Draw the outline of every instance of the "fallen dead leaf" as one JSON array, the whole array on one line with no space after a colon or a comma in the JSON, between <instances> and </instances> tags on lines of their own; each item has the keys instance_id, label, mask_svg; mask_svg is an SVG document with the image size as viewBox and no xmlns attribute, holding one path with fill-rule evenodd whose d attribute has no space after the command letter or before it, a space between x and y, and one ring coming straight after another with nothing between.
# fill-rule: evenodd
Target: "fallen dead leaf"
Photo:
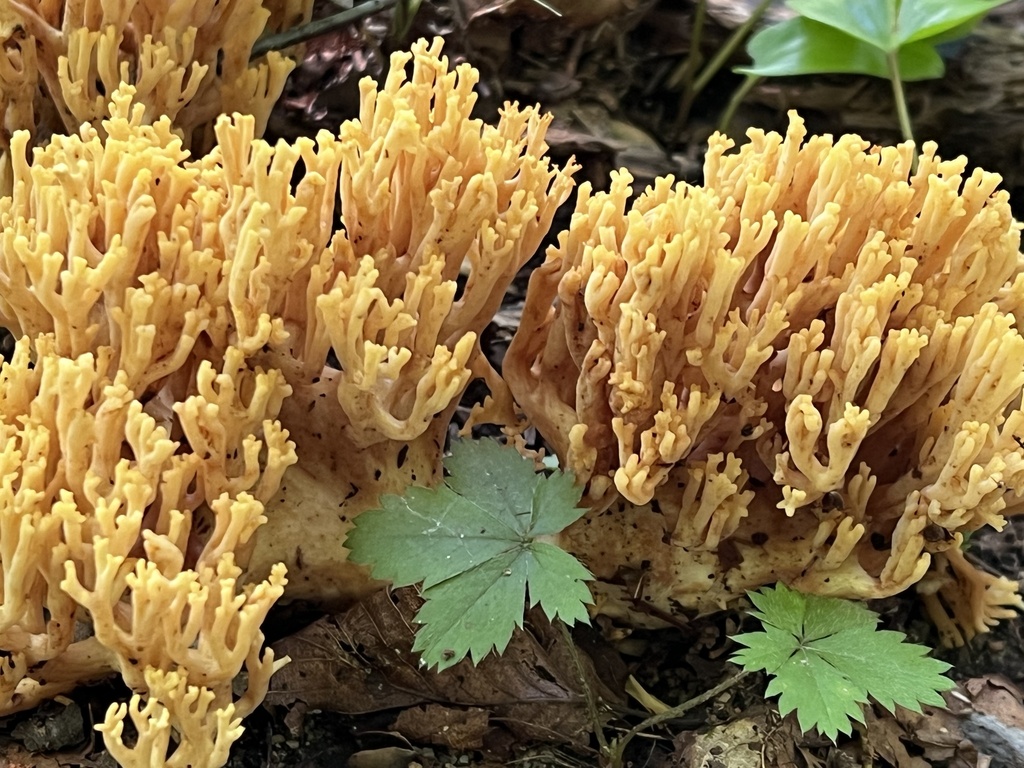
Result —
<instances>
[{"instance_id":1,"label":"fallen dead leaf","mask_svg":"<svg viewBox=\"0 0 1024 768\"><path fill-rule=\"evenodd\" d=\"M396 747L389 747L380 749L364 750L354 753L349 759L347 763L348 768L408 768L419 763L415 762L416 754L413 750Z\"/></svg>"},{"instance_id":2,"label":"fallen dead leaf","mask_svg":"<svg viewBox=\"0 0 1024 768\"><path fill-rule=\"evenodd\" d=\"M1008 726L1019 729L1024 729L1024 692L1002 675L988 675L968 680L964 683L964 687L971 698L974 710L979 713L997 718Z\"/></svg>"},{"instance_id":3,"label":"fallen dead leaf","mask_svg":"<svg viewBox=\"0 0 1024 768\"><path fill-rule=\"evenodd\" d=\"M267 704L290 706L299 700L316 709L357 714L435 702L458 708L475 707L489 711L491 723L500 722L521 740L583 745L588 741L591 725L571 656L559 633L539 614L531 614L530 631L517 632L502 656L488 656L477 667L467 660L439 674L424 667L412 649L415 628L412 619L422 602L414 589L379 592L342 615L323 618L294 635L274 644L275 654L291 656L292 662L274 676ZM590 689L606 702L621 702L617 689L603 684L585 651L578 648Z\"/></svg>"},{"instance_id":4,"label":"fallen dead leaf","mask_svg":"<svg viewBox=\"0 0 1024 768\"><path fill-rule=\"evenodd\" d=\"M38 755L26 749L17 743L10 742L0 746L0 768L60 768L59 763L52 758Z\"/></svg>"},{"instance_id":5,"label":"fallen dead leaf","mask_svg":"<svg viewBox=\"0 0 1024 768\"><path fill-rule=\"evenodd\" d=\"M488 713L483 709L475 707L464 709L448 707L434 704L424 706L407 708L400 713L394 724L394 729L412 741L420 743L426 743L461 751L482 748L483 739L490 726Z\"/></svg>"},{"instance_id":6,"label":"fallen dead leaf","mask_svg":"<svg viewBox=\"0 0 1024 768\"><path fill-rule=\"evenodd\" d=\"M895 717L886 712L878 714L870 707L866 709L865 724L857 729L862 732L862 744L869 758L881 758L888 765L898 768L929 768L929 762L918 756L912 755L907 751L906 743L913 743L912 737Z\"/></svg>"},{"instance_id":7,"label":"fallen dead leaf","mask_svg":"<svg viewBox=\"0 0 1024 768\"><path fill-rule=\"evenodd\" d=\"M779 719L775 712L758 708L747 715L731 722L700 733L693 731L681 734L675 739L677 747L672 765L687 766L693 768L759 768L766 766L788 767L800 765L797 756L800 746L805 740L792 718ZM813 756L808 751L805 765L814 768Z\"/></svg>"}]
</instances>

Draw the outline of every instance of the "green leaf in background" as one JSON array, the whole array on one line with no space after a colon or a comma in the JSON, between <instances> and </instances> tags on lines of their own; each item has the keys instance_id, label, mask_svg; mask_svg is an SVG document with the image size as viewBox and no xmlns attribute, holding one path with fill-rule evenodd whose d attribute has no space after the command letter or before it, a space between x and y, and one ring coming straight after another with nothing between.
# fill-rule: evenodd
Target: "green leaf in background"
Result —
<instances>
[{"instance_id":1,"label":"green leaf in background","mask_svg":"<svg viewBox=\"0 0 1024 768\"><path fill-rule=\"evenodd\" d=\"M514 449L490 440L456 442L444 463L448 474L443 485L430 489L412 487L404 497L384 496L380 508L359 514L345 544L353 561L371 565L374 576L402 586L423 582L424 603L415 620L422 625L413 644L427 665L443 670L470 655L476 663L494 649L500 654L507 645L516 626L521 626L528 591L530 606L539 604L549 619L567 622L589 621L585 605L592 601L586 581L594 577L574 557L540 538L558 533L586 512L577 506L582 493L568 473L554 472L549 476L535 472L533 462L524 458Z\"/></svg>"},{"instance_id":2,"label":"green leaf in background","mask_svg":"<svg viewBox=\"0 0 1024 768\"><path fill-rule=\"evenodd\" d=\"M1006 4L1010 0L903 0L900 6L895 35L900 45L933 38L952 39L946 36L954 30L960 30L960 36L969 32L971 28L989 12L999 6Z\"/></svg>"},{"instance_id":3,"label":"green leaf in background","mask_svg":"<svg viewBox=\"0 0 1024 768\"><path fill-rule=\"evenodd\" d=\"M748 52L754 63L736 70L749 75L778 76L824 73L865 74L883 78L892 77L886 56L896 52L900 76L904 82L942 77L944 66L935 46L964 35L988 12L1009 0L842 0L791 0L788 4L799 16L762 29L748 41Z\"/></svg>"},{"instance_id":4,"label":"green leaf in background","mask_svg":"<svg viewBox=\"0 0 1024 768\"><path fill-rule=\"evenodd\" d=\"M853 720L863 722L862 707L870 697L892 713L897 705L919 712L921 704L945 706L939 692L951 689L955 684L943 675L950 665L928 657L927 647L906 643L903 633L875 629L879 618L861 604L832 598L804 595L781 585L748 594L757 609L751 613L765 624L765 631L741 634L732 639L744 646L732 659L748 671L764 670L773 676L765 693L779 696L779 711L784 716L795 710L800 727L806 732L813 728L834 741L839 732L850 733Z\"/></svg>"},{"instance_id":5,"label":"green leaf in background","mask_svg":"<svg viewBox=\"0 0 1024 768\"><path fill-rule=\"evenodd\" d=\"M801 17L797 17L763 29L754 35L748 43L747 52L753 60L752 65L735 68L738 73L771 77L813 74L862 74L888 79L889 71L885 52L834 27ZM932 79L942 76L945 65L932 44L925 41L903 46L899 52L899 63L903 79L909 81Z\"/></svg>"},{"instance_id":6,"label":"green leaf in background","mask_svg":"<svg viewBox=\"0 0 1024 768\"><path fill-rule=\"evenodd\" d=\"M891 52L906 44L937 36L972 20L977 20L993 9L1010 0L901 0L811 0L789 0L788 6L802 16L845 31L851 35L885 52Z\"/></svg>"}]
</instances>

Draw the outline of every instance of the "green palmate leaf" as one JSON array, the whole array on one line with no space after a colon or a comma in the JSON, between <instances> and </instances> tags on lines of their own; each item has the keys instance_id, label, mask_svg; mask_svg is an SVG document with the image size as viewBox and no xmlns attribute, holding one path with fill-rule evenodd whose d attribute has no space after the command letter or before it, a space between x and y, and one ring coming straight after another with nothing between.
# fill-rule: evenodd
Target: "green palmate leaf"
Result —
<instances>
[{"instance_id":1,"label":"green palmate leaf","mask_svg":"<svg viewBox=\"0 0 1024 768\"><path fill-rule=\"evenodd\" d=\"M531 545L529 554L524 558L527 565L530 607L539 604L549 620L559 619L570 625L577 621L589 622L585 604L592 602L589 589L584 582L593 578L592 574L572 555L547 542L537 541Z\"/></svg>"},{"instance_id":2,"label":"green palmate leaf","mask_svg":"<svg viewBox=\"0 0 1024 768\"><path fill-rule=\"evenodd\" d=\"M950 689L953 684L941 674L950 668L947 663L927 657L928 648L904 642L905 635L893 631L861 628L843 630L809 643L808 648L841 673L863 685L874 700L892 713L897 705L919 712L921 704L944 706L944 702L938 691ZM879 656L884 656L884 663L878 663Z\"/></svg>"},{"instance_id":3,"label":"green palmate leaf","mask_svg":"<svg viewBox=\"0 0 1024 768\"><path fill-rule=\"evenodd\" d=\"M523 532L531 514L534 493L542 477L536 473L532 461L525 459L512 449L493 440L457 441L451 446L451 454L443 461L447 476L445 482L449 488L496 519L504 522L512 529ZM574 500L580 499L578 492ZM575 500L571 506L575 509Z\"/></svg>"},{"instance_id":4,"label":"green palmate leaf","mask_svg":"<svg viewBox=\"0 0 1024 768\"><path fill-rule=\"evenodd\" d=\"M766 689L766 696L779 695L779 713L784 716L795 711L801 730L806 732L816 728L823 735L835 741L839 732L850 733L853 720L863 722L862 705L868 701L864 687L855 685L852 681L813 652L800 648L776 672Z\"/></svg>"},{"instance_id":5,"label":"green palmate leaf","mask_svg":"<svg viewBox=\"0 0 1024 768\"><path fill-rule=\"evenodd\" d=\"M424 604L415 620L422 625L414 645L426 664L443 669L470 655L476 662L493 650L504 651L516 626L521 626L528 593L530 606L539 604L550 620L587 621L586 604L592 599L585 583L593 575L569 554L540 539L560 532L585 512L577 507L581 494L571 475L556 472L548 476L535 472L532 464L513 449L488 440L455 443L445 464L446 482L434 489L412 488L404 497L388 496L381 499L381 509L361 513L346 542L353 561L371 565L374 576L401 586L423 582Z\"/></svg>"},{"instance_id":6,"label":"green palmate leaf","mask_svg":"<svg viewBox=\"0 0 1024 768\"><path fill-rule=\"evenodd\" d=\"M517 536L517 529L444 485L434 489L411 487L405 497L386 496L381 499L381 510L364 512L357 520L345 543L353 561L372 565L375 577L391 581L396 586L405 586L422 582L429 587L496 557L508 549L508 541Z\"/></svg>"},{"instance_id":7,"label":"green palmate leaf","mask_svg":"<svg viewBox=\"0 0 1024 768\"><path fill-rule=\"evenodd\" d=\"M757 610L752 612L765 626L765 630L733 637L743 647L732 659L748 671L766 670L773 677L767 689L767 695L779 695L779 711L784 715L795 711L802 730L814 728L834 741L839 732L849 733L854 720L864 721L861 708L869 696L891 712L898 705L920 712L920 704L944 705L939 692L953 688L953 683L942 674L950 665L928 657L926 647L906 643L903 633L875 629L879 617L859 603L802 594L781 585L749 594Z\"/></svg>"},{"instance_id":8,"label":"green palmate leaf","mask_svg":"<svg viewBox=\"0 0 1024 768\"><path fill-rule=\"evenodd\" d=\"M733 658L734 662L749 670L764 670L773 675L781 668L800 650L800 642L793 633L768 625L763 632L741 634L733 637L736 642L747 647L736 653Z\"/></svg>"},{"instance_id":9,"label":"green palmate leaf","mask_svg":"<svg viewBox=\"0 0 1024 768\"><path fill-rule=\"evenodd\" d=\"M476 567L423 591L425 602L415 620L423 626L417 634L413 649L421 652L425 663L443 669L471 654L474 662L478 662L492 650L504 651L516 626L522 625L524 600L529 569L518 551L504 552Z\"/></svg>"},{"instance_id":10,"label":"green palmate leaf","mask_svg":"<svg viewBox=\"0 0 1024 768\"><path fill-rule=\"evenodd\" d=\"M801 636L807 642L831 636L841 631L860 629L870 632L874 632L879 620L878 615L871 611L862 603L812 595L806 595L790 590L803 600L803 626Z\"/></svg>"}]
</instances>

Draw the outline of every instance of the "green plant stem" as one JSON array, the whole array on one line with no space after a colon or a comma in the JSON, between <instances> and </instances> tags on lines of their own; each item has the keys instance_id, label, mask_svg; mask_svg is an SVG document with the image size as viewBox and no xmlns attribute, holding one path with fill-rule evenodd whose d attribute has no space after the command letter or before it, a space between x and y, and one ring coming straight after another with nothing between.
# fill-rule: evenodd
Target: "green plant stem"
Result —
<instances>
[{"instance_id":1,"label":"green plant stem","mask_svg":"<svg viewBox=\"0 0 1024 768\"><path fill-rule=\"evenodd\" d=\"M558 626L571 658L578 681L581 688L601 754L608 754L609 746L605 737L603 726L593 692L587 680L580 655L569 629L565 622L557 620L555 622Z\"/></svg>"},{"instance_id":2,"label":"green plant stem","mask_svg":"<svg viewBox=\"0 0 1024 768\"><path fill-rule=\"evenodd\" d=\"M608 765L612 768L621 768L625 750L632 739L641 733L664 722L680 717L690 710L705 703L736 684L749 673L745 670L741 670L710 689L678 705L646 719L619 738L615 739L610 749Z\"/></svg>"},{"instance_id":3,"label":"green plant stem","mask_svg":"<svg viewBox=\"0 0 1024 768\"><path fill-rule=\"evenodd\" d=\"M736 49L747 37L754 26L758 23L770 4L773 0L762 0L759 4L751 13L748 19L740 26L735 29L725 43L704 68L695 81L693 87L695 95L699 94L703 89L732 56Z\"/></svg>"},{"instance_id":4,"label":"green plant stem","mask_svg":"<svg viewBox=\"0 0 1024 768\"><path fill-rule=\"evenodd\" d=\"M350 9L298 27L264 37L257 41L253 48L250 60L253 60L271 51L283 49L328 33L334 29L386 9L394 5L398 0L369 0Z\"/></svg>"},{"instance_id":5,"label":"green plant stem","mask_svg":"<svg viewBox=\"0 0 1024 768\"><path fill-rule=\"evenodd\" d=\"M747 38L771 4L772 0L761 0L744 23L736 28L711 60L707 63L693 82L684 90L682 103L676 121L677 130L683 126L688 119L693 103L697 97L734 54L736 50Z\"/></svg>"},{"instance_id":6,"label":"green plant stem","mask_svg":"<svg viewBox=\"0 0 1024 768\"><path fill-rule=\"evenodd\" d=\"M887 56L887 61L902 137L907 141L915 142L915 159L916 157L916 143L914 138L912 126L906 101L899 63L898 51L891 51Z\"/></svg>"},{"instance_id":7,"label":"green plant stem","mask_svg":"<svg viewBox=\"0 0 1024 768\"><path fill-rule=\"evenodd\" d=\"M707 0L698 0L691 29L689 49L685 58L672 72L666 82L666 86L671 89L682 86L685 95L692 89L693 79L696 72L702 61L701 46L706 17L707 5Z\"/></svg>"},{"instance_id":8,"label":"green plant stem","mask_svg":"<svg viewBox=\"0 0 1024 768\"><path fill-rule=\"evenodd\" d=\"M731 124L737 110L744 99L753 88L764 79L762 76L754 75L748 75L732 94L728 103L719 120L717 130L723 133L728 133Z\"/></svg>"}]
</instances>

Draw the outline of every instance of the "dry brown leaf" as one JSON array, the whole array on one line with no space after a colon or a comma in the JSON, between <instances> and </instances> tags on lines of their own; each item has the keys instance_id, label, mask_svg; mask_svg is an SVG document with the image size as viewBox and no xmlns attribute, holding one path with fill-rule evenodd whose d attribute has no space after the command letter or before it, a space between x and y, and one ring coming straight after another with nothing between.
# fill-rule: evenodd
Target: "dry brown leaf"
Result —
<instances>
[{"instance_id":1,"label":"dry brown leaf","mask_svg":"<svg viewBox=\"0 0 1024 768\"><path fill-rule=\"evenodd\" d=\"M475 707L464 709L447 707L435 704L429 704L425 706L409 708L400 713L394 724L394 729L412 741L419 743L427 743L460 751L478 749L483 746L483 739L490 726L488 713L483 709Z\"/></svg>"},{"instance_id":2,"label":"dry brown leaf","mask_svg":"<svg viewBox=\"0 0 1024 768\"><path fill-rule=\"evenodd\" d=\"M274 677L267 703L289 706L300 700L312 708L356 714L433 702L454 706L485 708L521 739L551 743L586 743L591 726L573 664L559 632L552 628L540 614L532 615L531 632L517 632L502 656L488 656L476 668L467 660L439 674L424 667L411 649L415 627L411 620L422 602L413 588L377 593L341 616L327 617L273 646L277 655L289 655L293 661ZM600 681L584 649L579 649L589 684L595 695L607 701L619 702L619 695Z\"/></svg>"},{"instance_id":3,"label":"dry brown leaf","mask_svg":"<svg viewBox=\"0 0 1024 768\"><path fill-rule=\"evenodd\" d=\"M869 707L866 712L866 724L857 730L862 730L864 747L870 757L875 758L880 757L888 765L898 768L929 768L930 763L920 757L911 755L908 751L904 742L912 742L912 738L895 718L887 712L879 716Z\"/></svg>"},{"instance_id":4,"label":"dry brown leaf","mask_svg":"<svg viewBox=\"0 0 1024 768\"><path fill-rule=\"evenodd\" d=\"M59 763L52 758L40 755L27 750L19 744L11 742L0 746L0 768L59 768Z\"/></svg>"},{"instance_id":5,"label":"dry brown leaf","mask_svg":"<svg viewBox=\"0 0 1024 768\"><path fill-rule=\"evenodd\" d=\"M994 717L1008 726L1019 729L1024 729L1024 692L1008 679L1001 675L987 675L964 682L964 687L972 699L973 707L976 712Z\"/></svg>"}]
</instances>

